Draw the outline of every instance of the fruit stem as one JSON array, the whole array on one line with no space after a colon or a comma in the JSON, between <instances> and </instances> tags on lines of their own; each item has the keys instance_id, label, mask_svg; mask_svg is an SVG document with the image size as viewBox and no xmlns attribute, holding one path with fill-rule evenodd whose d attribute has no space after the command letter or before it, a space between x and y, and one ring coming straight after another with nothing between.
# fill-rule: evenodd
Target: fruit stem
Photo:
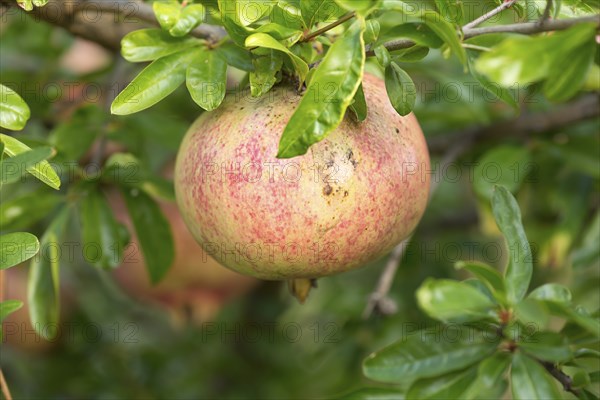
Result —
<instances>
[{"instance_id":1,"label":"fruit stem","mask_svg":"<svg viewBox=\"0 0 600 400\"><path fill-rule=\"evenodd\" d=\"M300 304L305 304L304 303L308 296L311 289L317 287L316 283L316 279L297 278L299 279L292 279L288 280L288 287L292 295L297 298Z\"/></svg>"}]
</instances>

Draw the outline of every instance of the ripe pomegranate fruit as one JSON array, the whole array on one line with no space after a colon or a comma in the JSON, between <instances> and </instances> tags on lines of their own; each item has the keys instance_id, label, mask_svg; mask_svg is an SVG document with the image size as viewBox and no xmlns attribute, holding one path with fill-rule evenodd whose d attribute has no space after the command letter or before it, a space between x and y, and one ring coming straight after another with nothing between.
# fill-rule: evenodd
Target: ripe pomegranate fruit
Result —
<instances>
[{"instance_id":1,"label":"ripe pomegranate fruit","mask_svg":"<svg viewBox=\"0 0 600 400\"><path fill-rule=\"evenodd\" d=\"M348 115L339 127L324 140L311 147L306 155L290 159L276 159L280 136L301 98L294 88L285 84L274 88L269 94L257 99L230 95L218 110L203 114L190 128L180 148L175 168L175 186L178 205L191 232L208 254L227 267L244 274L268 280L297 279L312 279L351 270L384 255L413 231L425 210L429 191L429 155L422 131L414 115L400 117L389 102L383 80L367 75L362 84L369 109L367 121L357 122Z\"/></svg>"},{"instance_id":2,"label":"ripe pomegranate fruit","mask_svg":"<svg viewBox=\"0 0 600 400\"><path fill-rule=\"evenodd\" d=\"M227 303L250 290L258 281L226 269L205 253L188 231L175 204L163 202L161 208L165 216L170 223L175 246L175 259L167 274L158 285L151 284L138 240L133 235L129 246L126 248L124 263L113 272L117 282L135 299L159 306L167 311L173 323L180 325L190 321L201 323L212 320L220 309ZM134 232L123 201L118 193L113 192L109 194L109 200L118 220L128 226L130 232Z\"/></svg>"}]
</instances>

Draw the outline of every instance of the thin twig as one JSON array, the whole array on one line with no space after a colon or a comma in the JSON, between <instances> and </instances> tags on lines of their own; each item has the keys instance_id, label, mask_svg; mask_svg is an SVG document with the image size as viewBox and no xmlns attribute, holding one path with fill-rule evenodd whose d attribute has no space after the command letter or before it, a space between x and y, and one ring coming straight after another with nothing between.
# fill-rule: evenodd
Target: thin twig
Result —
<instances>
[{"instance_id":1,"label":"thin twig","mask_svg":"<svg viewBox=\"0 0 600 400\"><path fill-rule=\"evenodd\" d=\"M413 236L411 235L394 248L379 279L375 289L370 295L362 315L363 319L367 319L372 315L373 311L377 310L386 315L395 313L396 309L395 305L388 296L400 263ZM471 141L456 142L447 152L440 163L440 170L444 170L467 150L471 146ZM432 199L439 186L440 182L436 180L431 184L429 200Z\"/></svg>"},{"instance_id":2,"label":"thin twig","mask_svg":"<svg viewBox=\"0 0 600 400\"><path fill-rule=\"evenodd\" d=\"M485 14L470 22L463 26L463 30L466 29L471 29L492 18L503 11L509 8L519 0L509 0L505 1L499 6Z\"/></svg>"},{"instance_id":3,"label":"thin twig","mask_svg":"<svg viewBox=\"0 0 600 400\"><path fill-rule=\"evenodd\" d=\"M1 368L0 369L0 382L1 390L6 400L12 400L12 397ZM5 272L4 270L0 270L0 302L1 304L4 300L4 294L5 276Z\"/></svg>"},{"instance_id":4,"label":"thin twig","mask_svg":"<svg viewBox=\"0 0 600 400\"><path fill-rule=\"evenodd\" d=\"M550 20L550 14L553 3L553 1L551 0L547 0L545 9L544 10L543 14L538 23L541 25L545 24L547 22L546 21Z\"/></svg>"},{"instance_id":5,"label":"thin twig","mask_svg":"<svg viewBox=\"0 0 600 400\"><path fill-rule=\"evenodd\" d=\"M1 369L0 370L0 385L2 388L2 392L4 396L5 400L12 400L12 397L10 391L8 387L3 373Z\"/></svg>"},{"instance_id":6,"label":"thin twig","mask_svg":"<svg viewBox=\"0 0 600 400\"><path fill-rule=\"evenodd\" d=\"M341 17L340 19L328 25L327 25L320 29L311 33L302 39L301 42L307 42L331 30L349 20L355 17L356 14L354 12L350 12Z\"/></svg>"},{"instance_id":7,"label":"thin twig","mask_svg":"<svg viewBox=\"0 0 600 400\"><path fill-rule=\"evenodd\" d=\"M589 16L576 18L550 20L541 25L537 22L519 23L507 25L489 26L479 28L463 29L463 38L468 39L485 34L498 33L506 33L533 34L554 31L564 30L581 23L594 23L596 28L600 28L600 15ZM406 39L400 39L385 43L384 45L388 51L392 51L404 49L412 47L416 45L414 41ZM374 50L370 49L367 53L368 57L376 56Z\"/></svg>"}]
</instances>

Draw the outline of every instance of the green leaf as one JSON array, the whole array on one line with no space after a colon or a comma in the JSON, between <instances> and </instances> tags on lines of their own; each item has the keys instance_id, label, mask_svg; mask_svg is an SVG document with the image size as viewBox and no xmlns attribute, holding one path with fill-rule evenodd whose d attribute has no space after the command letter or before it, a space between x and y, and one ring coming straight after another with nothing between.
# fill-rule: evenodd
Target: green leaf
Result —
<instances>
[{"instance_id":1,"label":"green leaf","mask_svg":"<svg viewBox=\"0 0 600 400\"><path fill-rule=\"evenodd\" d=\"M268 55L258 56L253 59L254 70L249 75L251 94L254 97L260 97L269 91L277 81L277 73L281 70L283 63L282 57L278 52L271 50Z\"/></svg>"},{"instance_id":2,"label":"green leaf","mask_svg":"<svg viewBox=\"0 0 600 400\"><path fill-rule=\"evenodd\" d=\"M178 1L174 0L162 0L153 2L153 10L160 25L163 30L169 31L177 22L179 18L181 10L181 5Z\"/></svg>"},{"instance_id":3,"label":"green leaf","mask_svg":"<svg viewBox=\"0 0 600 400\"><path fill-rule=\"evenodd\" d=\"M429 278L419 288L416 293L417 300L419 305L430 317L445 322L453 321L458 322L472 321L484 318L489 317L489 311L496 305L482 293L473 287L464 283L451 280L437 280Z\"/></svg>"},{"instance_id":4,"label":"green leaf","mask_svg":"<svg viewBox=\"0 0 600 400\"><path fill-rule=\"evenodd\" d=\"M18 310L23 307L23 302L18 300L8 300L0 302L0 342L3 343L2 339L3 337L2 326L1 324L7 316Z\"/></svg>"},{"instance_id":5,"label":"green leaf","mask_svg":"<svg viewBox=\"0 0 600 400\"><path fill-rule=\"evenodd\" d=\"M32 11L33 9L33 4L32 0L16 0L18 5L26 11Z\"/></svg>"},{"instance_id":6,"label":"green leaf","mask_svg":"<svg viewBox=\"0 0 600 400\"><path fill-rule=\"evenodd\" d=\"M534 299L551 301L556 302L568 304L571 302L572 296L570 290L566 287L562 285L554 283L549 283L541 286L532 291L528 296L528 298Z\"/></svg>"},{"instance_id":7,"label":"green leaf","mask_svg":"<svg viewBox=\"0 0 600 400\"><path fill-rule=\"evenodd\" d=\"M53 339L59 331L50 328L58 326L60 306L59 289L60 285L59 264L61 257L61 245L60 240L69 216L69 208L63 208L59 215L55 218L41 239L40 255L34 258L30 267L28 283L28 304L30 311L31 323L39 334L47 339Z\"/></svg>"},{"instance_id":8,"label":"green leaf","mask_svg":"<svg viewBox=\"0 0 600 400\"><path fill-rule=\"evenodd\" d=\"M421 60L426 57L429 53L429 48L421 46L414 46L409 48L397 51L393 51L392 60L396 62L416 62Z\"/></svg>"},{"instance_id":9,"label":"green leaf","mask_svg":"<svg viewBox=\"0 0 600 400\"><path fill-rule=\"evenodd\" d=\"M363 16L366 16L380 5L380 0L335 0L338 5L349 11L353 11Z\"/></svg>"},{"instance_id":10,"label":"green leaf","mask_svg":"<svg viewBox=\"0 0 600 400\"><path fill-rule=\"evenodd\" d=\"M479 83L484 89L516 110L519 111L519 106L511 92L507 89L493 82L486 76L480 73L474 66L474 61L470 56L468 66L471 74Z\"/></svg>"},{"instance_id":11,"label":"green leaf","mask_svg":"<svg viewBox=\"0 0 600 400\"><path fill-rule=\"evenodd\" d=\"M496 186L500 185L507 188L511 192L516 192L519 188L526 177L526 173L529 169L531 157L527 148L511 145L502 145L492 149L484 154L478 161L473 171L473 186L476 193L480 198L488 200L492 198Z\"/></svg>"},{"instance_id":12,"label":"green leaf","mask_svg":"<svg viewBox=\"0 0 600 400\"><path fill-rule=\"evenodd\" d=\"M54 189L58 190L61 184L60 179L51 165L47 161L43 161L25 170L47 185ZM14 138L0 133L0 139L5 145L4 151L8 156L13 157L31 150L31 148Z\"/></svg>"},{"instance_id":13,"label":"green leaf","mask_svg":"<svg viewBox=\"0 0 600 400\"><path fill-rule=\"evenodd\" d=\"M365 44L371 44L377 41L380 33L381 26L378 20L374 19L368 19L366 25L366 29L364 35Z\"/></svg>"},{"instance_id":14,"label":"green leaf","mask_svg":"<svg viewBox=\"0 0 600 400\"><path fill-rule=\"evenodd\" d=\"M311 29L315 23L326 21L339 14L341 9L333 0L300 0L300 4L301 14L307 28Z\"/></svg>"},{"instance_id":15,"label":"green leaf","mask_svg":"<svg viewBox=\"0 0 600 400\"><path fill-rule=\"evenodd\" d=\"M0 84L0 127L16 131L23 129L27 121L30 117L30 110L28 106L25 102L15 91L8 87Z\"/></svg>"},{"instance_id":16,"label":"green leaf","mask_svg":"<svg viewBox=\"0 0 600 400\"><path fill-rule=\"evenodd\" d=\"M492 356L487 358L480 363L477 372L477 376L464 395L464 400L473 400L483 398L483 394L488 392L499 386L502 380L503 376L506 372L511 362L511 357L505 353L497 353Z\"/></svg>"},{"instance_id":17,"label":"green leaf","mask_svg":"<svg viewBox=\"0 0 600 400\"><path fill-rule=\"evenodd\" d=\"M587 73L593 65L596 48L596 44L594 40L596 27L585 24L579 28L585 30L587 27L588 38L584 43L576 47L569 38L565 38L568 42L567 50L562 52L562 57L557 56L555 61L550 69L546 80L542 89L547 98L553 101L560 102L568 100L577 94L586 82Z\"/></svg>"},{"instance_id":18,"label":"green leaf","mask_svg":"<svg viewBox=\"0 0 600 400\"><path fill-rule=\"evenodd\" d=\"M18 300L8 300L0 302L0 323L9 315L14 312L21 308L23 306L23 302ZM1 339L1 334L0 336L0 341Z\"/></svg>"},{"instance_id":19,"label":"green leaf","mask_svg":"<svg viewBox=\"0 0 600 400\"><path fill-rule=\"evenodd\" d=\"M182 8L180 12L179 16L175 24L169 29L169 33L173 36L177 37L181 37L186 35L193 29L203 21L205 17L205 9L203 5L199 4L189 4Z\"/></svg>"},{"instance_id":20,"label":"green leaf","mask_svg":"<svg viewBox=\"0 0 600 400\"><path fill-rule=\"evenodd\" d=\"M264 33L255 33L248 37L245 43L246 47L258 47L267 48L283 52L289 56L295 68L295 70L298 74L300 79L300 84L302 84L306 78L309 69L307 64L302 59L298 57L287 48L270 36Z\"/></svg>"},{"instance_id":21,"label":"green leaf","mask_svg":"<svg viewBox=\"0 0 600 400\"><path fill-rule=\"evenodd\" d=\"M558 399L562 398L561 394L552 378L546 370L536 361L528 356L518 352L513 355L512 367L511 369L512 391L513 399L518 400L545 399Z\"/></svg>"},{"instance_id":22,"label":"green leaf","mask_svg":"<svg viewBox=\"0 0 600 400\"><path fill-rule=\"evenodd\" d=\"M84 250L83 255L86 261L101 268L108 269L113 269L120 265L123 255L123 249L119 243L119 231L118 224L113 214L112 210L103 194L96 190L92 190L82 199L81 208L82 236L84 243Z\"/></svg>"},{"instance_id":23,"label":"green leaf","mask_svg":"<svg viewBox=\"0 0 600 400\"><path fill-rule=\"evenodd\" d=\"M526 36L515 36L507 39L483 54L475 61L475 70L482 74L487 76L492 82L505 87L510 87L516 84L525 86L542 79L546 76L552 62L552 58L545 45L546 41L546 37L534 38Z\"/></svg>"},{"instance_id":24,"label":"green leaf","mask_svg":"<svg viewBox=\"0 0 600 400\"><path fill-rule=\"evenodd\" d=\"M195 38L188 37L184 38L176 38L159 29L142 29L131 32L124 37L121 42L121 52L124 58L131 62L135 62L152 61L199 45L203 42Z\"/></svg>"},{"instance_id":25,"label":"green leaf","mask_svg":"<svg viewBox=\"0 0 600 400\"><path fill-rule=\"evenodd\" d=\"M550 315L550 311L544 302L535 300L528 297L517 303L514 307L514 316L523 324L535 324L539 330L548 326Z\"/></svg>"},{"instance_id":26,"label":"green leaf","mask_svg":"<svg viewBox=\"0 0 600 400\"><path fill-rule=\"evenodd\" d=\"M30 169L41 162L49 158L55 154L55 151L50 147L46 147L44 146L18 154L15 156L4 160L0 165L0 183L4 184L8 184L16 182Z\"/></svg>"},{"instance_id":27,"label":"green leaf","mask_svg":"<svg viewBox=\"0 0 600 400\"><path fill-rule=\"evenodd\" d=\"M381 34L377 42L377 46L395 39L408 39L413 41L418 45L434 48L439 48L445 43L434 31L425 24L421 22L410 22L399 25L393 27Z\"/></svg>"},{"instance_id":28,"label":"green leaf","mask_svg":"<svg viewBox=\"0 0 600 400\"><path fill-rule=\"evenodd\" d=\"M311 79L310 85L295 112L290 119L284 131L279 144L278 158L289 158L305 154L310 146L322 140L340 124L361 83L364 71L365 57L365 45L362 37L365 27L364 19L360 19L350 27L344 36L338 39L330 49Z\"/></svg>"},{"instance_id":29,"label":"green leaf","mask_svg":"<svg viewBox=\"0 0 600 400\"><path fill-rule=\"evenodd\" d=\"M573 354L566 339L563 335L553 332L545 332L537 331L518 342L518 346L527 353L535 358L551 362L565 362L570 360L573 358Z\"/></svg>"},{"instance_id":30,"label":"green leaf","mask_svg":"<svg viewBox=\"0 0 600 400\"><path fill-rule=\"evenodd\" d=\"M582 310L576 310L565 304L552 301L544 301L550 311L551 314L565 318L569 321L566 326L574 324L579 326L595 336L596 337L600 337L600 319L591 317L586 313L582 312Z\"/></svg>"},{"instance_id":31,"label":"green leaf","mask_svg":"<svg viewBox=\"0 0 600 400\"><path fill-rule=\"evenodd\" d=\"M476 368L470 368L464 371L448 374L438 377L423 379L418 381L411 386L406 396L407 400L449 399L461 399L476 375Z\"/></svg>"},{"instance_id":32,"label":"green leaf","mask_svg":"<svg viewBox=\"0 0 600 400\"><path fill-rule=\"evenodd\" d=\"M227 80L227 63L216 51L205 49L198 53L187 70L186 82L187 88L194 101L201 107L207 111L211 111L219 107L225 97Z\"/></svg>"},{"instance_id":33,"label":"green leaf","mask_svg":"<svg viewBox=\"0 0 600 400\"><path fill-rule=\"evenodd\" d=\"M127 207L130 216L136 231L142 250L146 266L152 283L156 284L164 277L170 266L174 258L174 245L170 226L157 203L147 195L138 189L128 189L124 188L122 191Z\"/></svg>"},{"instance_id":34,"label":"green leaf","mask_svg":"<svg viewBox=\"0 0 600 400\"><path fill-rule=\"evenodd\" d=\"M460 261L455 264L455 268L459 270L463 269L468 271L485 284L492 292L503 293L505 292L504 280L500 273L497 270L486 264L473 261Z\"/></svg>"},{"instance_id":35,"label":"green leaf","mask_svg":"<svg viewBox=\"0 0 600 400\"><path fill-rule=\"evenodd\" d=\"M37 254L40 248L40 244L36 236L29 233L21 232L0 235L0 247L1 251L0 256L0 271L17 265L31 258Z\"/></svg>"},{"instance_id":36,"label":"green leaf","mask_svg":"<svg viewBox=\"0 0 600 400\"><path fill-rule=\"evenodd\" d=\"M285 47L290 47L296 43L302 38L303 34L301 30L296 29L274 23L268 23L257 28L255 32L259 33L263 33L268 35L272 37L278 41L284 42Z\"/></svg>"},{"instance_id":37,"label":"green leaf","mask_svg":"<svg viewBox=\"0 0 600 400\"><path fill-rule=\"evenodd\" d=\"M228 65L241 70L249 72L254 70L254 66L252 63L252 58L251 53L247 50L233 43L229 42L223 44L215 49L226 61Z\"/></svg>"},{"instance_id":38,"label":"green leaf","mask_svg":"<svg viewBox=\"0 0 600 400\"><path fill-rule=\"evenodd\" d=\"M404 393L398 389L388 388L381 388L370 387L366 388L362 388L343 395L338 398L340 400L405 400Z\"/></svg>"},{"instance_id":39,"label":"green leaf","mask_svg":"<svg viewBox=\"0 0 600 400\"><path fill-rule=\"evenodd\" d=\"M269 0L218 0L219 9L222 15L222 18L227 18L231 20L236 24L242 26L248 26L256 22L266 15L269 14L276 2Z\"/></svg>"},{"instance_id":40,"label":"green leaf","mask_svg":"<svg viewBox=\"0 0 600 400\"><path fill-rule=\"evenodd\" d=\"M377 60L382 67L387 69L390 65L391 61L391 56L388 50L382 45L375 47L374 50Z\"/></svg>"},{"instance_id":41,"label":"green leaf","mask_svg":"<svg viewBox=\"0 0 600 400\"><path fill-rule=\"evenodd\" d=\"M355 95L353 103L350 105L350 109L353 111L356 116L358 121L362 122L367 119L368 113L367 105L364 93L362 84L361 84Z\"/></svg>"},{"instance_id":42,"label":"green leaf","mask_svg":"<svg viewBox=\"0 0 600 400\"><path fill-rule=\"evenodd\" d=\"M514 304L522 299L525 295L530 283L533 269L532 264L532 256L530 246L523 228L521 218L521 213L517 202L513 195L503 186L497 186L492 197L492 207L494 216L497 224L500 230L504 235L509 249L509 260L508 265L505 271L505 282L508 301Z\"/></svg>"},{"instance_id":43,"label":"green leaf","mask_svg":"<svg viewBox=\"0 0 600 400\"><path fill-rule=\"evenodd\" d=\"M11 230L9 231L29 228L33 224L43 218L48 216L57 205L63 200L62 196L58 195L54 192L49 192L45 189L28 193L11 199L6 201L3 200L0 205L0 221L2 221L2 230Z\"/></svg>"},{"instance_id":44,"label":"green leaf","mask_svg":"<svg viewBox=\"0 0 600 400\"><path fill-rule=\"evenodd\" d=\"M464 24L465 20L465 12L463 2L460 0L435 0L436 7L445 20L451 22L455 24L460 25Z\"/></svg>"},{"instance_id":45,"label":"green leaf","mask_svg":"<svg viewBox=\"0 0 600 400\"><path fill-rule=\"evenodd\" d=\"M388 96L392 105L399 115L405 116L411 113L414 107L417 93L414 83L408 74L393 61L385 70L385 84Z\"/></svg>"},{"instance_id":46,"label":"green leaf","mask_svg":"<svg viewBox=\"0 0 600 400\"><path fill-rule=\"evenodd\" d=\"M305 28L305 24L302 18L300 7L300 0L294 0L292 1L280 1L275 4L271 13L269 20L274 23L292 28L301 30Z\"/></svg>"},{"instance_id":47,"label":"green leaf","mask_svg":"<svg viewBox=\"0 0 600 400\"><path fill-rule=\"evenodd\" d=\"M463 369L485 358L496 349L499 339L497 335L490 337L479 331L467 328L459 329L455 325L446 327L437 331L427 330L418 331L387 347L369 356L363 363L363 371L366 377L376 381L390 383L411 383L418 379L434 377Z\"/></svg>"},{"instance_id":48,"label":"green leaf","mask_svg":"<svg viewBox=\"0 0 600 400\"><path fill-rule=\"evenodd\" d=\"M135 113L151 107L166 97L178 88L185 80L187 67L194 52L184 51L163 57L153 62L148 66L116 97L111 106L111 113L118 115L126 115Z\"/></svg>"},{"instance_id":49,"label":"green leaf","mask_svg":"<svg viewBox=\"0 0 600 400\"><path fill-rule=\"evenodd\" d=\"M561 101L569 98L579 91L585 82L587 71L591 68L594 51L595 24L579 24L564 31L555 33L550 36L543 36L532 38L525 36L518 36L510 37L480 56L475 63L475 69L500 85L510 87L516 84L523 86L546 79L543 90L551 100Z\"/></svg>"},{"instance_id":50,"label":"green leaf","mask_svg":"<svg viewBox=\"0 0 600 400\"><path fill-rule=\"evenodd\" d=\"M437 34L449 47L463 65L467 65L467 58L465 49L463 48L456 31L453 25L448 22L437 13L433 11L426 11L422 13L421 18L433 32Z\"/></svg>"}]
</instances>

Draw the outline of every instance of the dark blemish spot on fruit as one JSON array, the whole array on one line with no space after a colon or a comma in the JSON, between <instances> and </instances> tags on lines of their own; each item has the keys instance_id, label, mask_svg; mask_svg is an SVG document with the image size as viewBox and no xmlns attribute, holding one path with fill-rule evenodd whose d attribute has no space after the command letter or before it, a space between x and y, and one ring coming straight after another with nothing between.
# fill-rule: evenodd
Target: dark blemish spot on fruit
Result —
<instances>
[{"instance_id":1,"label":"dark blemish spot on fruit","mask_svg":"<svg viewBox=\"0 0 600 400\"><path fill-rule=\"evenodd\" d=\"M240 110L244 110L244 109L243 105L241 108L240 106Z\"/></svg>"},{"instance_id":2,"label":"dark blemish spot on fruit","mask_svg":"<svg viewBox=\"0 0 600 400\"><path fill-rule=\"evenodd\" d=\"M395 128L396 133L399 134L400 132L401 131L397 128Z\"/></svg>"},{"instance_id":3,"label":"dark blemish spot on fruit","mask_svg":"<svg viewBox=\"0 0 600 400\"><path fill-rule=\"evenodd\" d=\"M349 192L347 191L344 192L344 197L347 197L349 194Z\"/></svg>"},{"instance_id":4,"label":"dark blemish spot on fruit","mask_svg":"<svg viewBox=\"0 0 600 400\"><path fill-rule=\"evenodd\" d=\"M327 196L331 195L332 191L333 193L333 187L332 189L331 185L327 184L324 188L323 190L323 194Z\"/></svg>"},{"instance_id":5,"label":"dark blemish spot on fruit","mask_svg":"<svg viewBox=\"0 0 600 400\"><path fill-rule=\"evenodd\" d=\"M349 149L347 153L347 158L349 162L353 165L353 166L355 170L358 164L359 163L355 160L354 155L352 149Z\"/></svg>"}]
</instances>

